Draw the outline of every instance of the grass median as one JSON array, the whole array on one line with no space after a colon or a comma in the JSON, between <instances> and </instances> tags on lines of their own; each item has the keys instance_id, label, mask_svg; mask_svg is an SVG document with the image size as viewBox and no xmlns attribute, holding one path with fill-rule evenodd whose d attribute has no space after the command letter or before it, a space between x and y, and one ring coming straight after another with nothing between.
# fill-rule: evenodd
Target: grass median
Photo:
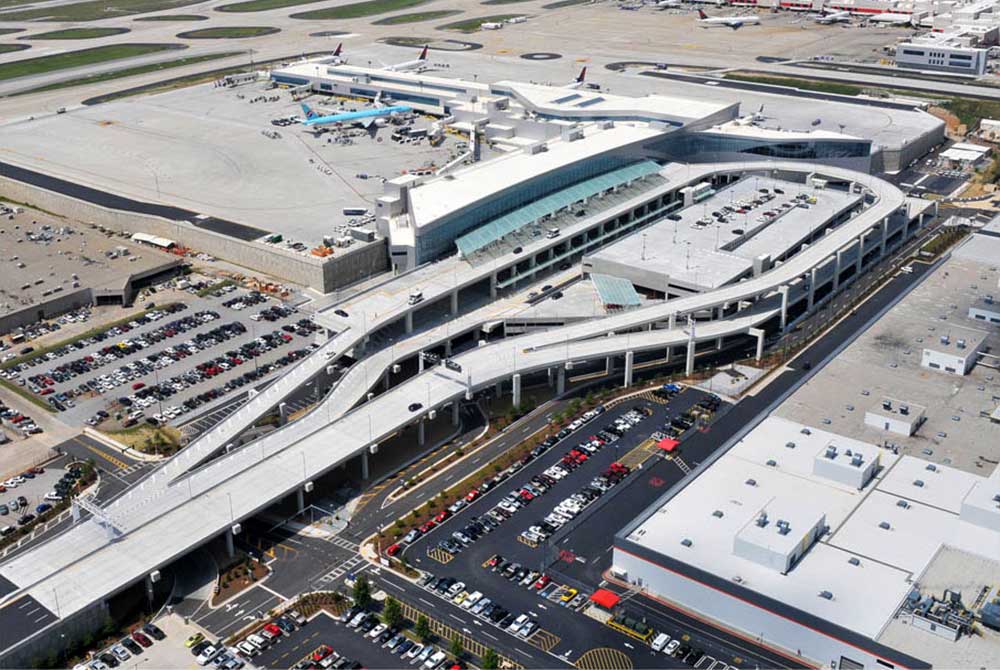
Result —
<instances>
[{"instance_id":1,"label":"grass median","mask_svg":"<svg viewBox=\"0 0 1000 670\"><path fill-rule=\"evenodd\" d=\"M372 22L373 25L396 25L420 22L445 18L463 13L463 10L439 10L435 11L420 12L404 14L383 18Z\"/></svg>"},{"instance_id":2,"label":"grass median","mask_svg":"<svg viewBox=\"0 0 1000 670\"><path fill-rule=\"evenodd\" d=\"M30 41L37 40L80 40L101 38L131 32L126 28L70 28L25 36L18 39Z\"/></svg>"},{"instance_id":3,"label":"grass median","mask_svg":"<svg viewBox=\"0 0 1000 670\"><path fill-rule=\"evenodd\" d=\"M200 21L208 20L207 16L188 14L176 14L174 15L164 15L141 17L136 18L135 21L140 22L177 22Z\"/></svg>"},{"instance_id":4,"label":"grass median","mask_svg":"<svg viewBox=\"0 0 1000 670\"><path fill-rule=\"evenodd\" d=\"M294 19L317 20L325 20L362 18L415 7L425 4L431 0L365 0L344 5L290 15Z\"/></svg>"},{"instance_id":5,"label":"grass median","mask_svg":"<svg viewBox=\"0 0 1000 670\"><path fill-rule=\"evenodd\" d=\"M16 52L24 50L31 48L31 45L21 44L0 44L0 54Z\"/></svg>"},{"instance_id":6,"label":"grass median","mask_svg":"<svg viewBox=\"0 0 1000 670\"><path fill-rule=\"evenodd\" d=\"M206 62L235 56L245 53L241 51L230 51L221 53L190 57L110 71L58 82L51 84L14 93L12 97L46 91L56 90L118 79Z\"/></svg>"},{"instance_id":7,"label":"grass median","mask_svg":"<svg viewBox=\"0 0 1000 670\"><path fill-rule=\"evenodd\" d=\"M43 21L58 22L93 21L171 9L199 3L205 0L86 0L86 1L60 5L49 5L14 11L7 11L0 13L0 21Z\"/></svg>"},{"instance_id":8,"label":"grass median","mask_svg":"<svg viewBox=\"0 0 1000 670\"><path fill-rule=\"evenodd\" d=\"M186 48L182 45L166 44L122 44L111 45L44 56L0 64L0 81L58 71L62 70L152 54L165 51Z\"/></svg>"},{"instance_id":9,"label":"grass median","mask_svg":"<svg viewBox=\"0 0 1000 670\"><path fill-rule=\"evenodd\" d=\"M280 28L264 26L235 26L231 27L215 27L183 32L178 34L177 37L183 39L240 39L258 37L273 34L280 32Z\"/></svg>"},{"instance_id":10,"label":"grass median","mask_svg":"<svg viewBox=\"0 0 1000 670\"><path fill-rule=\"evenodd\" d=\"M517 14L504 14L473 18L442 25L435 28L439 30L445 30L456 31L464 33L472 33L481 29L482 24L487 23L502 23L512 18L523 15Z\"/></svg>"}]
</instances>

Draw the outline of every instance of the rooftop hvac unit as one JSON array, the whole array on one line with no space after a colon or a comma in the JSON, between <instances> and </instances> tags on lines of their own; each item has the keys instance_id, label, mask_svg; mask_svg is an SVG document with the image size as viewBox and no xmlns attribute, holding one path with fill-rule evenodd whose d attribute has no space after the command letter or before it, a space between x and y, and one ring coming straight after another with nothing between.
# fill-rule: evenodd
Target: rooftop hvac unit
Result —
<instances>
[{"instance_id":1,"label":"rooftop hvac unit","mask_svg":"<svg viewBox=\"0 0 1000 670\"><path fill-rule=\"evenodd\" d=\"M913 481L913 485L916 487L920 488L924 487L924 483L923 480L918 479Z\"/></svg>"},{"instance_id":2,"label":"rooftop hvac unit","mask_svg":"<svg viewBox=\"0 0 1000 670\"><path fill-rule=\"evenodd\" d=\"M887 411L891 411L892 409L892 402L889 400L883 400L882 405L883 409Z\"/></svg>"},{"instance_id":3,"label":"rooftop hvac unit","mask_svg":"<svg viewBox=\"0 0 1000 670\"><path fill-rule=\"evenodd\" d=\"M956 341L956 345L958 349L965 349L966 347L966 341L963 339L959 339Z\"/></svg>"},{"instance_id":4,"label":"rooftop hvac unit","mask_svg":"<svg viewBox=\"0 0 1000 670\"><path fill-rule=\"evenodd\" d=\"M756 486L756 480L752 478L745 480L745 484L749 486Z\"/></svg>"},{"instance_id":5,"label":"rooftop hvac unit","mask_svg":"<svg viewBox=\"0 0 1000 670\"><path fill-rule=\"evenodd\" d=\"M819 597L829 600L833 599L833 593L827 590L824 590L819 593Z\"/></svg>"},{"instance_id":6,"label":"rooftop hvac unit","mask_svg":"<svg viewBox=\"0 0 1000 670\"><path fill-rule=\"evenodd\" d=\"M722 511L720 510L717 510L713 511L713 516L717 518L722 518L724 515Z\"/></svg>"},{"instance_id":7,"label":"rooftop hvac unit","mask_svg":"<svg viewBox=\"0 0 1000 670\"><path fill-rule=\"evenodd\" d=\"M863 462L863 458L861 454L855 454L851 460L851 465L855 467L860 467Z\"/></svg>"},{"instance_id":8,"label":"rooftop hvac unit","mask_svg":"<svg viewBox=\"0 0 1000 670\"><path fill-rule=\"evenodd\" d=\"M908 509L909 505L906 500L898 500L896 504L896 506L901 508L904 509Z\"/></svg>"},{"instance_id":9,"label":"rooftop hvac unit","mask_svg":"<svg viewBox=\"0 0 1000 670\"><path fill-rule=\"evenodd\" d=\"M766 512L761 512L757 518L755 522L758 527L765 527L768 522L768 518Z\"/></svg>"},{"instance_id":10,"label":"rooftop hvac unit","mask_svg":"<svg viewBox=\"0 0 1000 670\"><path fill-rule=\"evenodd\" d=\"M994 297L991 295L986 295L984 299L985 304L990 305L994 304Z\"/></svg>"},{"instance_id":11,"label":"rooftop hvac unit","mask_svg":"<svg viewBox=\"0 0 1000 670\"><path fill-rule=\"evenodd\" d=\"M940 338L940 343L943 345L947 345L950 343L950 339L948 335L941 335Z\"/></svg>"},{"instance_id":12,"label":"rooftop hvac unit","mask_svg":"<svg viewBox=\"0 0 1000 670\"><path fill-rule=\"evenodd\" d=\"M892 528L891 527L890 523L886 521L882 521L881 523L880 521L879 527L884 530L889 530Z\"/></svg>"},{"instance_id":13,"label":"rooftop hvac unit","mask_svg":"<svg viewBox=\"0 0 1000 670\"><path fill-rule=\"evenodd\" d=\"M860 564L860 560L856 557L853 557L849 558L848 563L855 566L859 566Z\"/></svg>"},{"instance_id":14,"label":"rooftop hvac unit","mask_svg":"<svg viewBox=\"0 0 1000 670\"><path fill-rule=\"evenodd\" d=\"M796 446L795 442L791 441L790 441L785 444L786 448L794 449Z\"/></svg>"},{"instance_id":15,"label":"rooftop hvac unit","mask_svg":"<svg viewBox=\"0 0 1000 670\"><path fill-rule=\"evenodd\" d=\"M928 471L934 472L938 470L937 469L936 465L932 463L928 463L925 468Z\"/></svg>"},{"instance_id":16,"label":"rooftop hvac unit","mask_svg":"<svg viewBox=\"0 0 1000 670\"><path fill-rule=\"evenodd\" d=\"M1000 503L1000 493L997 494L993 496L993 501L999 503Z\"/></svg>"},{"instance_id":17,"label":"rooftop hvac unit","mask_svg":"<svg viewBox=\"0 0 1000 670\"><path fill-rule=\"evenodd\" d=\"M830 445L826 447L825 457L832 460L836 458L837 454L837 450L834 445Z\"/></svg>"},{"instance_id":18,"label":"rooftop hvac unit","mask_svg":"<svg viewBox=\"0 0 1000 670\"><path fill-rule=\"evenodd\" d=\"M683 538L685 539L682 539L681 544L686 547L691 547L693 544L691 540L687 538Z\"/></svg>"},{"instance_id":19,"label":"rooftop hvac unit","mask_svg":"<svg viewBox=\"0 0 1000 670\"><path fill-rule=\"evenodd\" d=\"M900 414L905 416L909 414L909 407L906 405L901 405L900 408Z\"/></svg>"},{"instance_id":20,"label":"rooftop hvac unit","mask_svg":"<svg viewBox=\"0 0 1000 670\"><path fill-rule=\"evenodd\" d=\"M767 466L771 467L775 467L777 466L777 462L773 459L769 459L766 463Z\"/></svg>"},{"instance_id":21,"label":"rooftop hvac unit","mask_svg":"<svg viewBox=\"0 0 1000 670\"><path fill-rule=\"evenodd\" d=\"M811 435L811 431L808 427L803 427L800 431L801 434L807 435Z\"/></svg>"},{"instance_id":22,"label":"rooftop hvac unit","mask_svg":"<svg viewBox=\"0 0 1000 670\"><path fill-rule=\"evenodd\" d=\"M784 520L780 520L776 523L778 530L779 534L783 535L787 535L790 531L790 523Z\"/></svg>"}]
</instances>

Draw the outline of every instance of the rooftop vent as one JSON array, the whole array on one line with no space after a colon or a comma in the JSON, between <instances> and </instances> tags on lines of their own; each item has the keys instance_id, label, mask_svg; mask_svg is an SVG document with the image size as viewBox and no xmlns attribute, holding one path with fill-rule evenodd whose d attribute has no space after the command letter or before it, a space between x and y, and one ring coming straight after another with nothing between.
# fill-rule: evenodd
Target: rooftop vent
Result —
<instances>
[{"instance_id":1,"label":"rooftop vent","mask_svg":"<svg viewBox=\"0 0 1000 670\"><path fill-rule=\"evenodd\" d=\"M749 486L756 486L756 480L752 478L745 480L745 484Z\"/></svg>"},{"instance_id":2,"label":"rooftop vent","mask_svg":"<svg viewBox=\"0 0 1000 670\"><path fill-rule=\"evenodd\" d=\"M888 521L883 521L879 523L879 527L884 530L889 530L891 529L891 525Z\"/></svg>"},{"instance_id":3,"label":"rooftop vent","mask_svg":"<svg viewBox=\"0 0 1000 670\"><path fill-rule=\"evenodd\" d=\"M855 467L860 467L863 462L863 456L859 453L854 454L851 460L851 465Z\"/></svg>"},{"instance_id":4,"label":"rooftop vent","mask_svg":"<svg viewBox=\"0 0 1000 670\"><path fill-rule=\"evenodd\" d=\"M882 405L883 409L888 411L892 409L892 402L889 400L883 400Z\"/></svg>"},{"instance_id":5,"label":"rooftop vent","mask_svg":"<svg viewBox=\"0 0 1000 670\"><path fill-rule=\"evenodd\" d=\"M765 527L768 523L768 518L766 512L762 511L758 516L755 522L758 527Z\"/></svg>"},{"instance_id":6,"label":"rooftop vent","mask_svg":"<svg viewBox=\"0 0 1000 670\"><path fill-rule=\"evenodd\" d=\"M835 445L831 445L826 448L825 457L829 459L835 459L837 455L837 449Z\"/></svg>"},{"instance_id":7,"label":"rooftop vent","mask_svg":"<svg viewBox=\"0 0 1000 670\"><path fill-rule=\"evenodd\" d=\"M956 345L958 349L965 349L966 347L966 341L963 339L959 339L956 341Z\"/></svg>"},{"instance_id":8,"label":"rooftop vent","mask_svg":"<svg viewBox=\"0 0 1000 670\"><path fill-rule=\"evenodd\" d=\"M916 487L920 488L924 487L924 481L919 479L913 481L913 485Z\"/></svg>"},{"instance_id":9,"label":"rooftop vent","mask_svg":"<svg viewBox=\"0 0 1000 670\"><path fill-rule=\"evenodd\" d=\"M769 459L766 463L767 466L771 467L775 467L777 466L777 462L773 459Z\"/></svg>"},{"instance_id":10,"label":"rooftop vent","mask_svg":"<svg viewBox=\"0 0 1000 670\"><path fill-rule=\"evenodd\" d=\"M940 338L940 343L943 345L949 345L950 343L950 339L948 335L941 335Z\"/></svg>"},{"instance_id":11,"label":"rooftop vent","mask_svg":"<svg viewBox=\"0 0 1000 670\"><path fill-rule=\"evenodd\" d=\"M901 405L900 408L900 414L905 416L909 414L909 407L906 405Z\"/></svg>"},{"instance_id":12,"label":"rooftop vent","mask_svg":"<svg viewBox=\"0 0 1000 670\"><path fill-rule=\"evenodd\" d=\"M779 534L783 535L787 535L790 531L790 525L788 521L783 520L779 520L776 525L778 529Z\"/></svg>"},{"instance_id":13,"label":"rooftop vent","mask_svg":"<svg viewBox=\"0 0 1000 670\"><path fill-rule=\"evenodd\" d=\"M721 510L716 510L713 512L713 516L717 518L721 518L725 515L724 514Z\"/></svg>"},{"instance_id":14,"label":"rooftop vent","mask_svg":"<svg viewBox=\"0 0 1000 670\"><path fill-rule=\"evenodd\" d=\"M999 503L1000 503L1000 493L997 494L993 496L993 501Z\"/></svg>"},{"instance_id":15,"label":"rooftop vent","mask_svg":"<svg viewBox=\"0 0 1000 670\"><path fill-rule=\"evenodd\" d=\"M937 469L936 465L932 463L928 463L925 468L928 471L934 472L938 470Z\"/></svg>"},{"instance_id":16,"label":"rooftop vent","mask_svg":"<svg viewBox=\"0 0 1000 670\"><path fill-rule=\"evenodd\" d=\"M850 559L849 557L848 563L855 566L859 566L860 562L859 558L855 557L851 557Z\"/></svg>"},{"instance_id":17,"label":"rooftop vent","mask_svg":"<svg viewBox=\"0 0 1000 670\"><path fill-rule=\"evenodd\" d=\"M803 427L800 431L801 434L807 435L811 435L811 431L808 427Z\"/></svg>"},{"instance_id":18,"label":"rooftop vent","mask_svg":"<svg viewBox=\"0 0 1000 670\"><path fill-rule=\"evenodd\" d=\"M984 299L985 304L990 305L994 304L994 299L992 295L986 295Z\"/></svg>"},{"instance_id":19,"label":"rooftop vent","mask_svg":"<svg viewBox=\"0 0 1000 670\"><path fill-rule=\"evenodd\" d=\"M827 590L824 590L819 593L819 597L823 598L827 600L833 600L833 593Z\"/></svg>"},{"instance_id":20,"label":"rooftop vent","mask_svg":"<svg viewBox=\"0 0 1000 670\"><path fill-rule=\"evenodd\" d=\"M902 508L902 509L906 509L910 506L909 505L906 500L898 500L896 504L896 506Z\"/></svg>"},{"instance_id":21,"label":"rooftop vent","mask_svg":"<svg viewBox=\"0 0 1000 670\"><path fill-rule=\"evenodd\" d=\"M795 442L791 441L790 441L785 444L786 448L794 449L796 446Z\"/></svg>"},{"instance_id":22,"label":"rooftop vent","mask_svg":"<svg viewBox=\"0 0 1000 670\"><path fill-rule=\"evenodd\" d=\"M686 547L691 547L693 544L691 540L687 538L683 538L685 539L682 539L681 544Z\"/></svg>"}]
</instances>

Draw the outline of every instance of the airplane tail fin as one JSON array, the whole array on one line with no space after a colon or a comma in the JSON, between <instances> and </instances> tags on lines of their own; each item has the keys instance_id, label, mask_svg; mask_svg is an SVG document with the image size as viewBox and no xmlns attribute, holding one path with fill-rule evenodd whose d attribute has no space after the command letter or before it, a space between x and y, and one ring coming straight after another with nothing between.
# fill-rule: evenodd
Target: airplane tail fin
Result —
<instances>
[{"instance_id":1,"label":"airplane tail fin","mask_svg":"<svg viewBox=\"0 0 1000 670\"><path fill-rule=\"evenodd\" d=\"M339 57L342 52L343 42L339 43L336 49L333 53L333 56Z\"/></svg>"},{"instance_id":2,"label":"airplane tail fin","mask_svg":"<svg viewBox=\"0 0 1000 670\"><path fill-rule=\"evenodd\" d=\"M701 20L704 20L709 18L704 12L703 10L699 9L698 10L698 15Z\"/></svg>"},{"instance_id":3,"label":"airplane tail fin","mask_svg":"<svg viewBox=\"0 0 1000 670\"><path fill-rule=\"evenodd\" d=\"M418 58L418 60L423 61L427 59L428 55L428 47L429 46L425 45L422 50Z\"/></svg>"},{"instance_id":4,"label":"airplane tail fin","mask_svg":"<svg viewBox=\"0 0 1000 670\"><path fill-rule=\"evenodd\" d=\"M300 106L302 110L305 115L306 119L316 118L319 115L313 110L305 103L301 103Z\"/></svg>"},{"instance_id":5,"label":"airplane tail fin","mask_svg":"<svg viewBox=\"0 0 1000 670\"><path fill-rule=\"evenodd\" d=\"M576 79L575 81L578 83L583 83L585 79L587 71L587 67L583 67L580 73Z\"/></svg>"}]
</instances>

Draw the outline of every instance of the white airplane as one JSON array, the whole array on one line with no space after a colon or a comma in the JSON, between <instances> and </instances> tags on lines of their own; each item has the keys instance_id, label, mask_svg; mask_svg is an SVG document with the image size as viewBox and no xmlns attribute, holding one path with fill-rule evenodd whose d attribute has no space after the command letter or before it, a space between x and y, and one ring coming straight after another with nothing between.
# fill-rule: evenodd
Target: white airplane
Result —
<instances>
[{"instance_id":1,"label":"white airplane","mask_svg":"<svg viewBox=\"0 0 1000 670\"><path fill-rule=\"evenodd\" d=\"M587 67L583 67L579 75L572 81L564 86L564 88L576 89L582 86L585 82Z\"/></svg>"},{"instance_id":2,"label":"white airplane","mask_svg":"<svg viewBox=\"0 0 1000 670\"><path fill-rule=\"evenodd\" d=\"M347 60L345 56L343 56L343 44L341 41L338 45L334 52L331 54L334 60L334 65L346 64Z\"/></svg>"},{"instance_id":3,"label":"white airplane","mask_svg":"<svg viewBox=\"0 0 1000 670\"><path fill-rule=\"evenodd\" d=\"M831 24L841 22L851 22L851 15L849 11L841 11L831 12L825 9L821 9L820 15L815 18L816 23L825 24Z\"/></svg>"},{"instance_id":4,"label":"white airplane","mask_svg":"<svg viewBox=\"0 0 1000 670\"><path fill-rule=\"evenodd\" d=\"M662 10L674 8L679 8L681 5L681 0L658 0L652 4L655 8L662 11Z\"/></svg>"},{"instance_id":5,"label":"white airplane","mask_svg":"<svg viewBox=\"0 0 1000 670\"><path fill-rule=\"evenodd\" d=\"M732 16L710 17L699 9L698 11L699 19L699 23L706 27L723 26L736 30L745 25L755 25L760 23L760 18L754 15L742 16Z\"/></svg>"},{"instance_id":6,"label":"white airplane","mask_svg":"<svg viewBox=\"0 0 1000 670\"><path fill-rule=\"evenodd\" d=\"M404 71L416 69L422 69L426 64L428 52L428 46L425 45L417 59L393 65L386 66L384 69L391 71Z\"/></svg>"}]
</instances>

